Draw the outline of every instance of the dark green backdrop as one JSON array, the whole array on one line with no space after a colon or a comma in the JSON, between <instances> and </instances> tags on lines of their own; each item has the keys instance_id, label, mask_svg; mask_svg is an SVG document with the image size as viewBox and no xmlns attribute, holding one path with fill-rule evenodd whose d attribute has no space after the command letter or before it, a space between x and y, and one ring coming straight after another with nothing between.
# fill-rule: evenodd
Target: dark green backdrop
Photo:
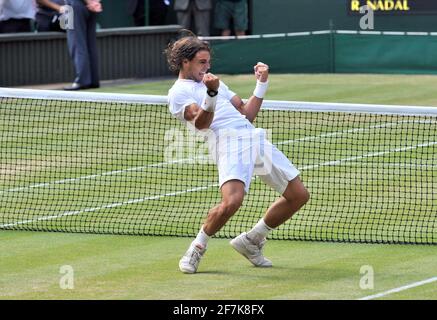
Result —
<instances>
[{"instance_id":1,"label":"dark green backdrop","mask_svg":"<svg viewBox=\"0 0 437 320\"><path fill-rule=\"evenodd\" d=\"M327 34L238 40L219 40L211 41L213 52L213 62L212 71L216 73L232 74L251 73L253 65L258 61L269 63L271 72L278 73L325 73L329 72L344 73L388 73L421 74L437 74L437 36L427 35L392 35L342 34L332 32Z\"/></svg>"},{"instance_id":2,"label":"dark green backdrop","mask_svg":"<svg viewBox=\"0 0 437 320\"><path fill-rule=\"evenodd\" d=\"M331 20L333 24L333 29L340 30L360 30L359 23L361 15L350 15L348 8L349 0L251 0L251 6L252 34L259 34L302 31L324 30L329 29ZM375 30L386 31L437 31L437 15L434 11L427 14L419 14L415 15L404 13L397 13L375 16ZM429 2L437 2L437 0L425 0ZM407 0L412 3L418 0Z\"/></svg>"}]
</instances>

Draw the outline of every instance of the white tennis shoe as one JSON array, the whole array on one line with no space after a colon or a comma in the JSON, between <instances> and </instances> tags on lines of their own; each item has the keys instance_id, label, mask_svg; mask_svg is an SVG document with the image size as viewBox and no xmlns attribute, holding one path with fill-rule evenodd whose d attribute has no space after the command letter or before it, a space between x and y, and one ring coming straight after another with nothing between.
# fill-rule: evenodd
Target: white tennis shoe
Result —
<instances>
[{"instance_id":1,"label":"white tennis shoe","mask_svg":"<svg viewBox=\"0 0 437 320\"><path fill-rule=\"evenodd\" d=\"M198 244L191 243L190 247L188 249L184 255L181 259L179 263L179 268L183 273L187 273L191 274L196 273L199 264L202 257L206 251L206 248Z\"/></svg>"},{"instance_id":2,"label":"white tennis shoe","mask_svg":"<svg viewBox=\"0 0 437 320\"><path fill-rule=\"evenodd\" d=\"M267 240L265 239L258 244L253 243L247 236L247 232L244 232L238 236L230 241L231 246L238 252L248 259L254 266L259 267L272 267L272 262L264 257L262 253L262 249Z\"/></svg>"}]
</instances>

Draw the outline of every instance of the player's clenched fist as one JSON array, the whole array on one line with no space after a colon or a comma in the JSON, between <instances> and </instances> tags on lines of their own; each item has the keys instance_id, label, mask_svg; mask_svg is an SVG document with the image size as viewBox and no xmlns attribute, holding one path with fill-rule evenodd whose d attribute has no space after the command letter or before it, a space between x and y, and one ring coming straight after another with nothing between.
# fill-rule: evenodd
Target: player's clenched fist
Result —
<instances>
[{"instance_id":1,"label":"player's clenched fist","mask_svg":"<svg viewBox=\"0 0 437 320\"><path fill-rule=\"evenodd\" d=\"M220 83L220 81L218 77L211 73L206 73L203 78L203 81L206 86L209 90L212 90L217 91L219 87Z\"/></svg>"},{"instance_id":2,"label":"player's clenched fist","mask_svg":"<svg viewBox=\"0 0 437 320\"><path fill-rule=\"evenodd\" d=\"M261 82L266 82L268 78L269 65L268 67L268 65L261 62L258 62L254 67L255 78Z\"/></svg>"}]
</instances>

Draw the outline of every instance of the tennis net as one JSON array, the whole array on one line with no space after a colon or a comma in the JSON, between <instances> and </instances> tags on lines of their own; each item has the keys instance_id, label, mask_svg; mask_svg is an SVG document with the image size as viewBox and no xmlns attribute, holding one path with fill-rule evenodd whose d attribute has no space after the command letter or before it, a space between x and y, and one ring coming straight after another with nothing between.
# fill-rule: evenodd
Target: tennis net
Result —
<instances>
[{"instance_id":1,"label":"tennis net","mask_svg":"<svg viewBox=\"0 0 437 320\"><path fill-rule=\"evenodd\" d=\"M210 207L220 202L216 167L209 158L202 138L194 135L168 113L165 96L128 95L95 93L70 93L51 91L0 88L1 107L0 112L0 229L147 235L195 236ZM283 239L383 243L408 243L437 244L437 107L419 107L265 101L254 125L270 130L270 139L301 170L301 177L311 194L311 201L290 220L270 234L272 239ZM243 206L216 236L231 237L252 227L279 195L259 179L254 178Z\"/></svg>"}]
</instances>

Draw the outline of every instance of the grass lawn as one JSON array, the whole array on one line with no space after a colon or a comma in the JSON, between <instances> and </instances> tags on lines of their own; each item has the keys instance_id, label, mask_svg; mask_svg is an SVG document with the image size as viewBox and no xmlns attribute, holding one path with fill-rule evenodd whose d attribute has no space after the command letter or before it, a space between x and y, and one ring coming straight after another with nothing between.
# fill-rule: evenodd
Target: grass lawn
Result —
<instances>
[{"instance_id":1,"label":"grass lawn","mask_svg":"<svg viewBox=\"0 0 437 320\"><path fill-rule=\"evenodd\" d=\"M348 75L340 74L275 74L270 76L270 84L266 99L277 100L309 101L324 102L359 103L381 104L437 106L437 96L435 92L437 85L437 76L427 75L389 75L355 74ZM163 81L134 85L130 85L115 87L106 87L93 91L161 95L166 95L174 80L172 79ZM247 98L252 94L255 82L253 75L219 75L220 79L226 83L230 88L243 98Z\"/></svg>"}]
</instances>

